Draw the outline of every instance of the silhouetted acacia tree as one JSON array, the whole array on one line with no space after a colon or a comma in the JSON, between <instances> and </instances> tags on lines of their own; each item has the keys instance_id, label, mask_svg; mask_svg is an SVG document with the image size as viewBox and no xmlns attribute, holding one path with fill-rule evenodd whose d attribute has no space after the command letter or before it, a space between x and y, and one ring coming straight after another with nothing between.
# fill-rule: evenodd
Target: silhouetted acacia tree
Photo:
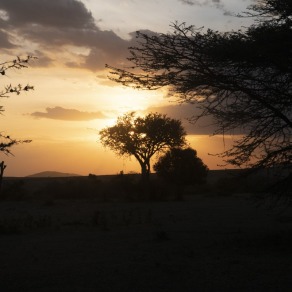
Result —
<instances>
[{"instance_id":1,"label":"silhouetted acacia tree","mask_svg":"<svg viewBox=\"0 0 292 292\"><path fill-rule=\"evenodd\" d=\"M193 122L203 116L212 116L217 127L215 134L233 133L235 129L243 134L236 140L231 148L220 154L230 165L256 168L280 166L291 167L292 155L291 135L292 130L292 0L262 0L251 6L247 16L255 17L255 23L244 30L224 32L202 29L176 23L172 25L173 33L150 34L137 32L138 43L136 47L131 47L129 60L133 63L133 67L123 69L106 66L111 69L111 79L124 85L142 89L158 89L167 85L170 91L182 100L197 105L201 110L199 115L192 118Z\"/></svg>"},{"instance_id":2,"label":"silhouetted acacia tree","mask_svg":"<svg viewBox=\"0 0 292 292\"><path fill-rule=\"evenodd\" d=\"M118 118L116 125L104 129L99 132L101 143L112 150L117 154L123 156L134 156L140 164L143 181L148 181L150 172L150 160L154 154L164 151L172 147L177 147L185 145L185 137L186 133L182 125L180 120L171 119L165 115L157 113L151 113L143 117L135 117L133 112Z\"/></svg>"},{"instance_id":3,"label":"silhouetted acacia tree","mask_svg":"<svg viewBox=\"0 0 292 292\"><path fill-rule=\"evenodd\" d=\"M28 67L29 61L36 57L28 56L24 58L17 57L16 59L10 61L6 61L0 64L0 76L5 77L7 70L17 69L19 70ZM22 143L28 143L32 140L19 140L11 138L9 135L3 134L3 132L0 132L0 151L7 155L11 154L10 148L15 145ZM0 92L0 98L8 98L11 94L15 94L19 95L21 92L25 91L34 90L33 86L27 85L23 86L19 84L15 86L10 84L5 86ZM1 188L3 175L6 167L3 160L0 164L0 194L1 192ZM0 115L4 110L3 106L0 106Z\"/></svg>"},{"instance_id":4,"label":"silhouetted acacia tree","mask_svg":"<svg viewBox=\"0 0 292 292\"><path fill-rule=\"evenodd\" d=\"M156 172L158 176L162 178L169 183L175 184L178 188L177 191L177 195L178 199L182 199L183 187L187 185L198 184L205 182L208 172L208 168L203 162L197 155L197 151L191 148L172 148L166 152L163 156L159 157L158 161L154 165L153 167Z\"/></svg>"}]
</instances>

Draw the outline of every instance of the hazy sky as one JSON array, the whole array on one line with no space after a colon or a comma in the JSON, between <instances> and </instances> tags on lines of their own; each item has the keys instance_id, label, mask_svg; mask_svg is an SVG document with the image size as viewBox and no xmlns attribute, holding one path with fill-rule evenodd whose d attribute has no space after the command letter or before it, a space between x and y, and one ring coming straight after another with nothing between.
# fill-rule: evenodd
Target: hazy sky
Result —
<instances>
[{"instance_id":1,"label":"hazy sky","mask_svg":"<svg viewBox=\"0 0 292 292\"><path fill-rule=\"evenodd\" d=\"M170 24L175 21L218 30L227 31L248 25L248 19L235 17L236 14L245 10L252 0L81 0L0 0L0 38L1 62L12 59L16 56L31 55L38 57L28 69L8 71L6 76L1 76L1 87L10 84L29 84L35 86L35 91L0 100L6 111L1 118L1 132L20 139L32 139L33 143L16 146L12 150L14 157L7 157L2 153L0 159L7 163L6 175L23 176L46 170L52 170L86 175L90 173L103 174L111 174L120 172L139 171L139 164L134 160L117 158L110 150L104 149L98 141L98 131L105 126L112 125L119 115L134 110L142 114L148 111L158 111L183 120L189 135L188 139L192 147L198 150L198 154L211 169L217 168L217 164L222 162L207 154L220 152L224 147L222 137L209 137L213 128L205 126L211 121L195 126L189 125L185 119L194 113L193 107L185 105L180 106L165 97L166 92L162 90L156 92L138 91L119 86L108 80L105 65L122 66L127 55L127 48L135 43L135 30L146 30L160 32L171 32ZM226 138L225 147L230 141Z\"/></svg>"}]
</instances>

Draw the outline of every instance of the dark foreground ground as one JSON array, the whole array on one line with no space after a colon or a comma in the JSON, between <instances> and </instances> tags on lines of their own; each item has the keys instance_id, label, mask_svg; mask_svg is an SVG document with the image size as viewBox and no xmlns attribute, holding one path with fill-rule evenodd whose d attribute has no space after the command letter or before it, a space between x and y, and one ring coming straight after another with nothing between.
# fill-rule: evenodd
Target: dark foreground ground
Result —
<instances>
[{"instance_id":1,"label":"dark foreground ground","mask_svg":"<svg viewBox=\"0 0 292 292\"><path fill-rule=\"evenodd\" d=\"M237 195L221 196L209 194L205 195L186 196L183 202L168 201L144 202L99 202L92 200L4 201L0 201L0 292L30 291L34 292L129 291L168 291L292 291L292 214L290 209L277 209L269 210L262 205L258 208L248 195Z\"/></svg>"}]
</instances>

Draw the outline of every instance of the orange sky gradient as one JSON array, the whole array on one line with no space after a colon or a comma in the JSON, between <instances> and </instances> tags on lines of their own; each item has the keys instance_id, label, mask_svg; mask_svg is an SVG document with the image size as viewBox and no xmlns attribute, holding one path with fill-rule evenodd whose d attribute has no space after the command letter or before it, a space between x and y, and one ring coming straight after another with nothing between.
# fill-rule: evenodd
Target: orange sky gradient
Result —
<instances>
[{"instance_id":1,"label":"orange sky gradient","mask_svg":"<svg viewBox=\"0 0 292 292\"><path fill-rule=\"evenodd\" d=\"M7 165L5 176L24 176L48 170L85 175L92 174L116 174L122 170L126 173L133 171L140 172L140 167L134 158L119 158L108 149L104 149L99 142L98 133L102 128L113 124L118 116L133 110L142 115L152 111L157 111L182 120L187 132L190 146L196 149L200 158L212 169L218 169L223 162L218 158L207 154L221 152L231 144L235 137L226 136L224 142L221 136L210 137L214 129L210 125L212 121L206 120L195 126L188 123L186 118L197 112L192 105L178 105L172 98L167 98L167 89L156 91L139 91L122 87L108 79L108 73L105 68L106 63L120 67L124 65L128 54L127 48L135 43L135 30L146 30L160 32L170 31L170 23L176 20L191 24L225 30L236 29L250 21L232 15L244 10L251 1L233 0L186 1L180 0L160 1L120 1L112 0L104 1L84 0L80 1L58 0L0 0L0 40L1 62L23 55L33 55L37 57L27 69L7 71L7 75L1 77L1 87L10 84L29 84L34 86L35 90L18 95L11 95L9 99L2 99L1 104L6 109L1 118L1 132L17 139L32 139L32 143L15 146L12 150L13 156L5 156L2 152L0 160L4 160Z\"/></svg>"}]
</instances>

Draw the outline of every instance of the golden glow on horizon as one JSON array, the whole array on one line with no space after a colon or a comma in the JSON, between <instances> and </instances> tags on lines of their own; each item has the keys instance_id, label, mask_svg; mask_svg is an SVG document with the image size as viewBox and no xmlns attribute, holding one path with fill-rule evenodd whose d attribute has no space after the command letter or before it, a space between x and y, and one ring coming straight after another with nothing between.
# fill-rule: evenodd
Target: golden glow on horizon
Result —
<instances>
[{"instance_id":1,"label":"golden glow on horizon","mask_svg":"<svg viewBox=\"0 0 292 292\"><path fill-rule=\"evenodd\" d=\"M12 149L14 157L1 157L8 165L5 174L9 176L23 176L47 170L74 173L85 175L89 173L104 174L115 174L122 170L126 173L130 171L140 172L140 167L138 163L133 157L131 159L117 157L112 151L103 148L99 140L98 132L103 128L114 125L118 117L130 111L136 111L138 115L145 115L148 108L166 105L171 105L168 98L164 98L166 91L140 91L115 85L109 86L110 82L103 85L90 71L70 69L68 73L65 68L55 71L51 69L40 69L35 68L24 71L27 82L35 86L35 91L18 96L12 96L8 99L3 101L6 110L1 119L3 132L20 139L32 139L33 143L17 146ZM218 168L217 164L222 164L221 160L207 154L222 152L223 138L204 136L187 136L191 146L198 151L198 155L210 169ZM82 112L97 112L103 114L105 118L90 120L60 120L53 118L34 118L30 114L34 112L46 112L46 108L53 108L62 107L66 109L75 109ZM21 82L21 75L17 73L16 78L8 76L7 81ZM155 164L155 157L151 163Z\"/></svg>"},{"instance_id":2,"label":"golden glow on horizon","mask_svg":"<svg viewBox=\"0 0 292 292\"><path fill-rule=\"evenodd\" d=\"M30 68L22 71L11 72L5 79L3 83L28 83L35 86L35 90L18 96L13 95L8 99L2 100L6 110L1 118L2 130L13 137L21 139L33 139L32 143L15 146L12 150L14 156L2 158L8 166L5 172L5 176L24 176L42 171L49 170L87 175L91 173L102 174L115 174L122 170L140 172L140 167L134 158L128 159L117 157L112 151L103 148L100 142L98 133L102 128L114 125L118 117L130 111L135 111L139 114L144 114L148 107L155 105L167 104L167 100L163 98L163 93L157 92L138 91L133 89L118 86L113 82L100 83L101 77L97 78L92 73L85 70L60 68L50 69ZM75 109L81 112L95 112L103 114L105 118L90 120L59 120L51 116L39 118L31 117L32 113L37 112L46 113L48 108L54 108L61 107L65 109Z\"/></svg>"}]
</instances>

